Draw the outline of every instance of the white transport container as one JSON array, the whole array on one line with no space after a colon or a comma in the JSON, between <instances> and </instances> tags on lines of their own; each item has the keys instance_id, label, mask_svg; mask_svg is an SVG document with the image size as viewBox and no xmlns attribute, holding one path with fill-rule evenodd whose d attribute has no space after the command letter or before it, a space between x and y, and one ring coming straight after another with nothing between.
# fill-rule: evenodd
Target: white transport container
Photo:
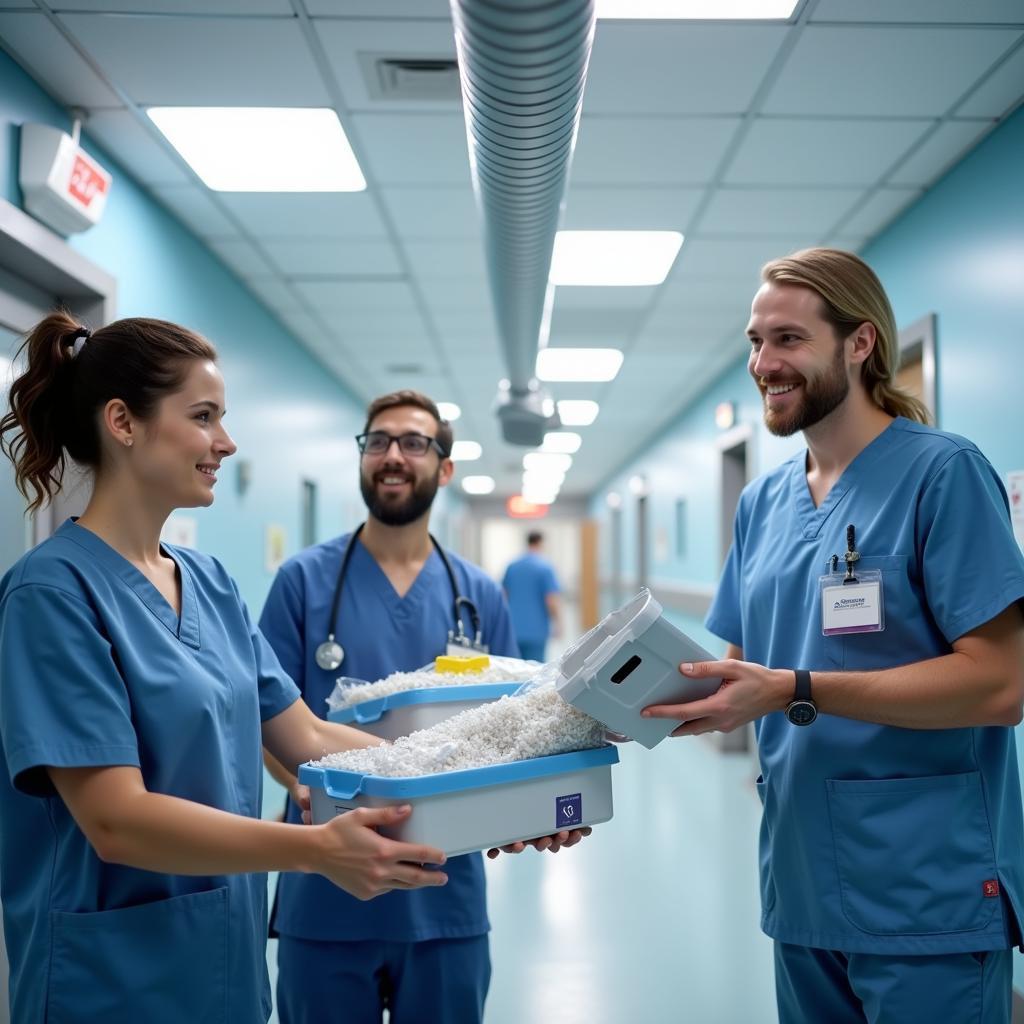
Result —
<instances>
[{"instance_id":1,"label":"white transport container","mask_svg":"<svg viewBox=\"0 0 1024 1024\"><path fill-rule=\"evenodd\" d=\"M329 721L350 725L389 741L432 726L463 711L517 692L522 682L491 682L405 690L328 712Z\"/></svg>"},{"instance_id":2,"label":"white transport container","mask_svg":"<svg viewBox=\"0 0 1024 1024\"><path fill-rule=\"evenodd\" d=\"M607 744L599 748L465 770L405 778L390 778L304 764L299 768L299 781L310 787L312 820L317 825L354 808L411 804L413 811L403 823L380 831L396 840L433 845L453 856L604 822L612 817L611 765L618 762L618 751Z\"/></svg>"},{"instance_id":3,"label":"white transport container","mask_svg":"<svg viewBox=\"0 0 1024 1024\"><path fill-rule=\"evenodd\" d=\"M717 692L722 682L718 678L694 680L683 677L677 669L681 662L717 660L663 617L661 606L646 588L624 606L610 614L567 651L559 663L558 693L567 701L605 725L609 730L626 735L650 750L682 723L674 720L641 718L643 708L656 704L676 704L696 700Z\"/></svg>"}]
</instances>

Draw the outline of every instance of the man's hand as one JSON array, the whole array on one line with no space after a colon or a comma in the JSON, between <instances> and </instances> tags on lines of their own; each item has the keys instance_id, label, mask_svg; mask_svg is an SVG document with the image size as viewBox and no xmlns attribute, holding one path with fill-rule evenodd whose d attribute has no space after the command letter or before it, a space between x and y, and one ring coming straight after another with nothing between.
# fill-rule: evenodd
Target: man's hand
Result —
<instances>
[{"instance_id":1,"label":"man's hand","mask_svg":"<svg viewBox=\"0 0 1024 1024\"><path fill-rule=\"evenodd\" d=\"M593 832L589 826L581 829L561 832L527 841L521 841L488 850L487 855L489 859L494 859L501 853L517 854L522 852L528 845L540 852L545 850L556 854L560 849L574 846Z\"/></svg>"},{"instance_id":2,"label":"man's hand","mask_svg":"<svg viewBox=\"0 0 1024 1024\"><path fill-rule=\"evenodd\" d=\"M680 664L679 670L682 675L692 679L720 677L723 681L718 691L709 697L679 705L656 705L643 709L642 716L650 718L676 719L684 723L673 731L672 736L684 736L715 732L731 732L766 714L785 709L792 698L795 682L792 670L776 670L752 663L731 659L727 660Z\"/></svg>"}]
</instances>

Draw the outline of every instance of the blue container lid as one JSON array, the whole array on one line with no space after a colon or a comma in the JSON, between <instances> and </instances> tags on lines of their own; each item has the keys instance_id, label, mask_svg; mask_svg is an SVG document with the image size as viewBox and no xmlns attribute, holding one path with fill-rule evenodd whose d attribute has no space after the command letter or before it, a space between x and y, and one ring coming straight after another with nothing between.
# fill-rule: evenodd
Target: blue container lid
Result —
<instances>
[{"instance_id":1,"label":"blue container lid","mask_svg":"<svg viewBox=\"0 0 1024 1024\"><path fill-rule=\"evenodd\" d=\"M329 797L339 799L352 799L359 794L391 799L408 799L460 791L560 774L617 763L619 759L617 747L607 744L597 748L457 771L445 772L416 777L386 777L304 764L300 766L298 778L301 784L324 789Z\"/></svg>"},{"instance_id":2,"label":"blue container lid","mask_svg":"<svg viewBox=\"0 0 1024 1024\"><path fill-rule=\"evenodd\" d=\"M498 699L505 695L513 695L522 685L522 682L482 683L412 689L399 692L328 712L328 721L344 724L366 724L378 721L384 714L397 708L422 704L435 704L462 701Z\"/></svg>"}]
</instances>

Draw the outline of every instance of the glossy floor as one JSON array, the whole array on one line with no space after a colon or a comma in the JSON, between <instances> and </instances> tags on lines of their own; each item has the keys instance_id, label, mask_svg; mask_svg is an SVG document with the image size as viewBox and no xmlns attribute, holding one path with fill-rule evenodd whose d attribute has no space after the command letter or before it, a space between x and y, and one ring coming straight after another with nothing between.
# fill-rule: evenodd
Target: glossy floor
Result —
<instances>
[{"instance_id":1,"label":"glossy floor","mask_svg":"<svg viewBox=\"0 0 1024 1024\"><path fill-rule=\"evenodd\" d=\"M555 855L527 852L517 857L503 857L487 865L493 970L485 1024L518 1024L552 1019L560 1024L639 1024L684 1020L715 1024L768 1024L776 1021L769 941L758 930L756 839L760 808L752 784L755 771L750 754L721 754L710 739L666 740L651 752L630 743L620 747L621 762L613 771L615 817L579 847ZM276 943L270 943L269 960L276 958Z\"/></svg>"}]
</instances>

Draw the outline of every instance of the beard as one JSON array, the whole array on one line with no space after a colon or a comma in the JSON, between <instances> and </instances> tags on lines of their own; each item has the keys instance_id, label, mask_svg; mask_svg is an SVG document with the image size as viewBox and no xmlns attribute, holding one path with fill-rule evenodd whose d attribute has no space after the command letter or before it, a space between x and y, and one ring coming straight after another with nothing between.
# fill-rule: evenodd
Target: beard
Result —
<instances>
[{"instance_id":1,"label":"beard","mask_svg":"<svg viewBox=\"0 0 1024 1024\"><path fill-rule=\"evenodd\" d=\"M406 525L419 519L428 512L436 495L439 486L440 466L433 476L417 481L412 477L412 491L406 499L395 496L380 497L376 489L376 478L387 475L406 475L393 471L381 470L369 477L365 474L360 473L360 486L362 497L370 514L384 525L397 527Z\"/></svg>"},{"instance_id":2,"label":"beard","mask_svg":"<svg viewBox=\"0 0 1024 1024\"><path fill-rule=\"evenodd\" d=\"M841 344L836 347L836 356L828 368L816 379L804 378L803 385L804 394L802 402L787 414L774 413L768 406L766 393L765 398L764 419L767 429L776 436L787 437L799 431L803 431L815 425L831 413L846 399L850 387L843 356L843 348Z\"/></svg>"}]
</instances>

